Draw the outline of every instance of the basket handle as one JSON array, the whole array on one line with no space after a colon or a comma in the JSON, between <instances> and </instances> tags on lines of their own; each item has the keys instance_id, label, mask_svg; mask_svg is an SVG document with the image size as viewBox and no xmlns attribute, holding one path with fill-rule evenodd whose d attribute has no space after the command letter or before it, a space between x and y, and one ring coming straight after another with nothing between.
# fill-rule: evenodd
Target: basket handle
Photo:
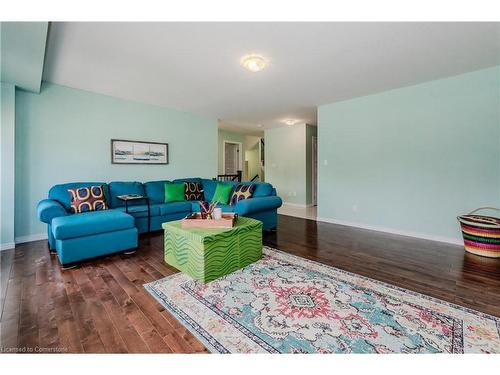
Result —
<instances>
[{"instance_id":1,"label":"basket handle","mask_svg":"<svg viewBox=\"0 0 500 375\"><path fill-rule=\"evenodd\" d=\"M500 209L499 209L492 207L482 207L478 208L474 210L467 214L469 215L473 214L481 210L494 210L500 212Z\"/></svg>"}]
</instances>

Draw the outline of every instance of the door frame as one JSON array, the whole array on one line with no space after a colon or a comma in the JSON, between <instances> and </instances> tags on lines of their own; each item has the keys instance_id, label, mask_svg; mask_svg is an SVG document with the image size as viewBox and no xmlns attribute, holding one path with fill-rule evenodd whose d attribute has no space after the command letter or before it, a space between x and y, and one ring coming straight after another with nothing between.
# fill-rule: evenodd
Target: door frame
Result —
<instances>
[{"instance_id":1,"label":"door frame","mask_svg":"<svg viewBox=\"0 0 500 375\"><path fill-rule=\"evenodd\" d=\"M238 151L239 149L238 156L238 166L237 170L239 170L243 171L243 164L242 166L243 160L242 156L243 152L243 147L241 142L232 141L226 140L224 140L223 143L223 174L226 174L226 168L225 170L226 162L226 158L225 160L226 154L226 144L234 144L238 145Z\"/></svg>"},{"instance_id":2,"label":"door frame","mask_svg":"<svg viewBox=\"0 0 500 375\"><path fill-rule=\"evenodd\" d=\"M317 190L318 168L318 162L317 158L318 154L318 145L317 141L318 137L316 136L312 136L311 151L312 155L311 156L311 179L312 177L311 186L311 193L312 197L311 198L311 202L312 206L317 206Z\"/></svg>"}]
</instances>

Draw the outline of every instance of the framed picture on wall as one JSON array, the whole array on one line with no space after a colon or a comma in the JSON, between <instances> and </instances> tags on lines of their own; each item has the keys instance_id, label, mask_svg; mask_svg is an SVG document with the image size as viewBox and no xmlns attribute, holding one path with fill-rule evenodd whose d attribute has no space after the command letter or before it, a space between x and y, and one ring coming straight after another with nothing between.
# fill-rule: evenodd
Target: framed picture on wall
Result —
<instances>
[{"instance_id":1,"label":"framed picture on wall","mask_svg":"<svg viewBox=\"0 0 500 375\"><path fill-rule=\"evenodd\" d=\"M114 164L168 164L168 144L166 143L136 141L112 139L111 142L111 162Z\"/></svg>"}]
</instances>

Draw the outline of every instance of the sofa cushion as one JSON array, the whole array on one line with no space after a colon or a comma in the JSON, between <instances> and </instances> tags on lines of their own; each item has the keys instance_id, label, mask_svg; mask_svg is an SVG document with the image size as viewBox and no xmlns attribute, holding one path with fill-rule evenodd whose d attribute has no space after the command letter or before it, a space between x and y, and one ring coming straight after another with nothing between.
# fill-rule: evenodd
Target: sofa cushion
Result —
<instances>
[{"instance_id":1,"label":"sofa cushion","mask_svg":"<svg viewBox=\"0 0 500 375\"><path fill-rule=\"evenodd\" d=\"M182 201L184 202L175 202L160 204L159 206L161 215L167 215L184 212L188 213L191 212L191 202L187 201Z\"/></svg>"},{"instance_id":2,"label":"sofa cushion","mask_svg":"<svg viewBox=\"0 0 500 375\"><path fill-rule=\"evenodd\" d=\"M188 182L196 182L201 183L202 181L202 179L198 177L194 177L192 178L181 178L173 180L174 183L178 183L183 182L181 183Z\"/></svg>"},{"instance_id":3,"label":"sofa cushion","mask_svg":"<svg viewBox=\"0 0 500 375\"><path fill-rule=\"evenodd\" d=\"M128 209L128 213L136 218L147 217L148 215L148 208L146 204L142 205L129 206ZM150 207L150 216L157 216L161 215L160 210L160 208L161 204L151 204ZM126 212L126 208L124 207L118 207L114 209L121 211L122 212Z\"/></svg>"},{"instance_id":4,"label":"sofa cushion","mask_svg":"<svg viewBox=\"0 0 500 375\"><path fill-rule=\"evenodd\" d=\"M125 202L118 199L117 200L117 196L130 194L145 195L143 184L139 182L133 181L128 181L124 182L120 181L121 182L113 182L109 183L110 200L110 204L112 208L118 207L125 206ZM135 202L129 202L129 206L135 205L144 204L144 200L139 200Z\"/></svg>"},{"instance_id":5,"label":"sofa cushion","mask_svg":"<svg viewBox=\"0 0 500 375\"><path fill-rule=\"evenodd\" d=\"M106 210L108 208L106 204L103 187L100 185L96 185L92 186L70 189L68 191L71 197L71 209L72 213L80 213L92 211Z\"/></svg>"},{"instance_id":6,"label":"sofa cushion","mask_svg":"<svg viewBox=\"0 0 500 375\"><path fill-rule=\"evenodd\" d=\"M146 194L150 199L150 203L154 204L155 203L164 203L165 195L165 185L166 183L170 183L170 181L166 180L162 180L158 181L153 181L144 183L144 186Z\"/></svg>"},{"instance_id":7,"label":"sofa cushion","mask_svg":"<svg viewBox=\"0 0 500 375\"><path fill-rule=\"evenodd\" d=\"M231 205L235 205L237 202L242 200L251 198L253 195L255 189L255 185L253 184L246 185L242 184L239 184L234 190L231 196L230 203Z\"/></svg>"},{"instance_id":8,"label":"sofa cushion","mask_svg":"<svg viewBox=\"0 0 500 375\"><path fill-rule=\"evenodd\" d=\"M194 212L201 212L200 203L200 201L191 201L188 203L191 203L191 211Z\"/></svg>"},{"instance_id":9,"label":"sofa cushion","mask_svg":"<svg viewBox=\"0 0 500 375\"><path fill-rule=\"evenodd\" d=\"M269 183L263 182L258 182L254 183L250 182L242 182L243 185L248 184L254 184L255 188L252 197L263 197L272 195L273 186Z\"/></svg>"},{"instance_id":10,"label":"sofa cushion","mask_svg":"<svg viewBox=\"0 0 500 375\"><path fill-rule=\"evenodd\" d=\"M103 211L96 211L73 215L59 217L53 218L51 227L53 235L57 239L66 239L91 235L99 233L103 233L133 228L135 221L132 216L118 210L107 210Z\"/></svg>"},{"instance_id":11,"label":"sofa cushion","mask_svg":"<svg viewBox=\"0 0 500 375\"><path fill-rule=\"evenodd\" d=\"M184 190L185 200L198 201L204 201L204 196L203 187L201 183L202 182L184 182Z\"/></svg>"},{"instance_id":12,"label":"sofa cushion","mask_svg":"<svg viewBox=\"0 0 500 375\"><path fill-rule=\"evenodd\" d=\"M219 204L216 206L222 209L222 212L234 212L235 206L234 206L227 204Z\"/></svg>"},{"instance_id":13,"label":"sofa cushion","mask_svg":"<svg viewBox=\"0 0 500 375\"><path fill-rule=\"evenodd\" d=\"M107 205L109 206L109 190L107 184L103 182L74 182L72 183L68 183L55 185L51 187L48 194L48 198L55 200L62 204L62 205L69 213L71 210L71 196L68 190L71 189L75 189L98 185L102 185Z\"/></svg>"},{"instance_id":14,"label":"sofa cushion","mask_svg":"<svg viewBox=\"0 0 500 375\"><path fill-rule=\"evenodd\" d=\"M215 191L218 181L209 179L202 179L201 182L203 187L205 200L207 201L211 201L215 192Z\"/></svg>"}]
</instances>

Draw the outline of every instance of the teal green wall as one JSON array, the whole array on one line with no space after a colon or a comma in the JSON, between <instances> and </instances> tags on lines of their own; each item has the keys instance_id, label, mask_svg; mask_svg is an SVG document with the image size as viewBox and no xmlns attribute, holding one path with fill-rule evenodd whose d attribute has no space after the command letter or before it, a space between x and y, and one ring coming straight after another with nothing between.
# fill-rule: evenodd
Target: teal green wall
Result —
<instances>
[{"instance_id":1,"label":"teal green wall","mask_svg":"<svg viewBox=\"0 0 500 375\"><path fill-rule=\"evenodd\" d=\"M224 174L223 166L224 146L224 141L238 142L242 143L242 147L244 147L245 141L245 135L237 133L226 131L219 129L218 132L218 174ZM243 165L242 166L244 171L244 154L243 152L242 161Z\"/></svg>"},{"instance_id":2,"label":"teal green wall","mask_svg":"<svg viewBox=\"0 0 500 375\"><path fill-rule=\"evenodd\" d=\"M15 126L15 86L7 83L1 83L0 98L0 139L1 143L0 152L0 173L1 177L0 182L0 249L13 247L14 239L14 201L12 198L14 194L14 162L15 152L14 148Z\"/></svg>"},{"instance_id":3,"label":"teal green wall","mask_svg":"<svg viewBox=\"0 0 500 375\"><path fill-rule=\"evenodd\" d=\"M14 84L19 88L38 93L40 90L44 62L46 41L48 28L48 22L1 22L0 26L1 30L1 81Z\"/></svg>"},{"instance_id":4,"label":"teal green wall","mask_svg":"<svg viewBox=\"0 0 500 375\"><path fill-rule=\"evenodd\" d=\"M15 179L16 197L15 221L16 237L35 235L45 232L45 226L36 219L36 203L47 195L48 189L54 184L72 181L90 181L136 180L141 181L197 176L212 178L216 175L217 120L175 110L128 101L107 96L50 84L44 83L40 94L33 94L18 90L16 94L16 175ZM112 165L110 159L110 142L111 138L164 142L169 143L169 165Z\"/></svg>"},{"instance_id":5,"label":"teal green wall","mask_svg":"<svg viewBox=\"0 0 500 375\"><path fill-rule=\"evenodd\" d=\"M460 234L456 216L481 206L500 206L500 77L500 66L373 95L321 106L318 113L319 172L318 201L318 217L351 224L451 241L460 240Z\"/></svg>"},{"instance_id":6,"label":"teal green wall","mask_svg":"<svg viewBox=\"0 0 500 375\"><path fill-rule=\"evenodd\" d=\"M306 185L306 124L299 124L289 127L283 127L265 130L265 179L276 187L278 193L286 203L301 205L306 205L307 200Z\"/></svg>"}]
</instances>

